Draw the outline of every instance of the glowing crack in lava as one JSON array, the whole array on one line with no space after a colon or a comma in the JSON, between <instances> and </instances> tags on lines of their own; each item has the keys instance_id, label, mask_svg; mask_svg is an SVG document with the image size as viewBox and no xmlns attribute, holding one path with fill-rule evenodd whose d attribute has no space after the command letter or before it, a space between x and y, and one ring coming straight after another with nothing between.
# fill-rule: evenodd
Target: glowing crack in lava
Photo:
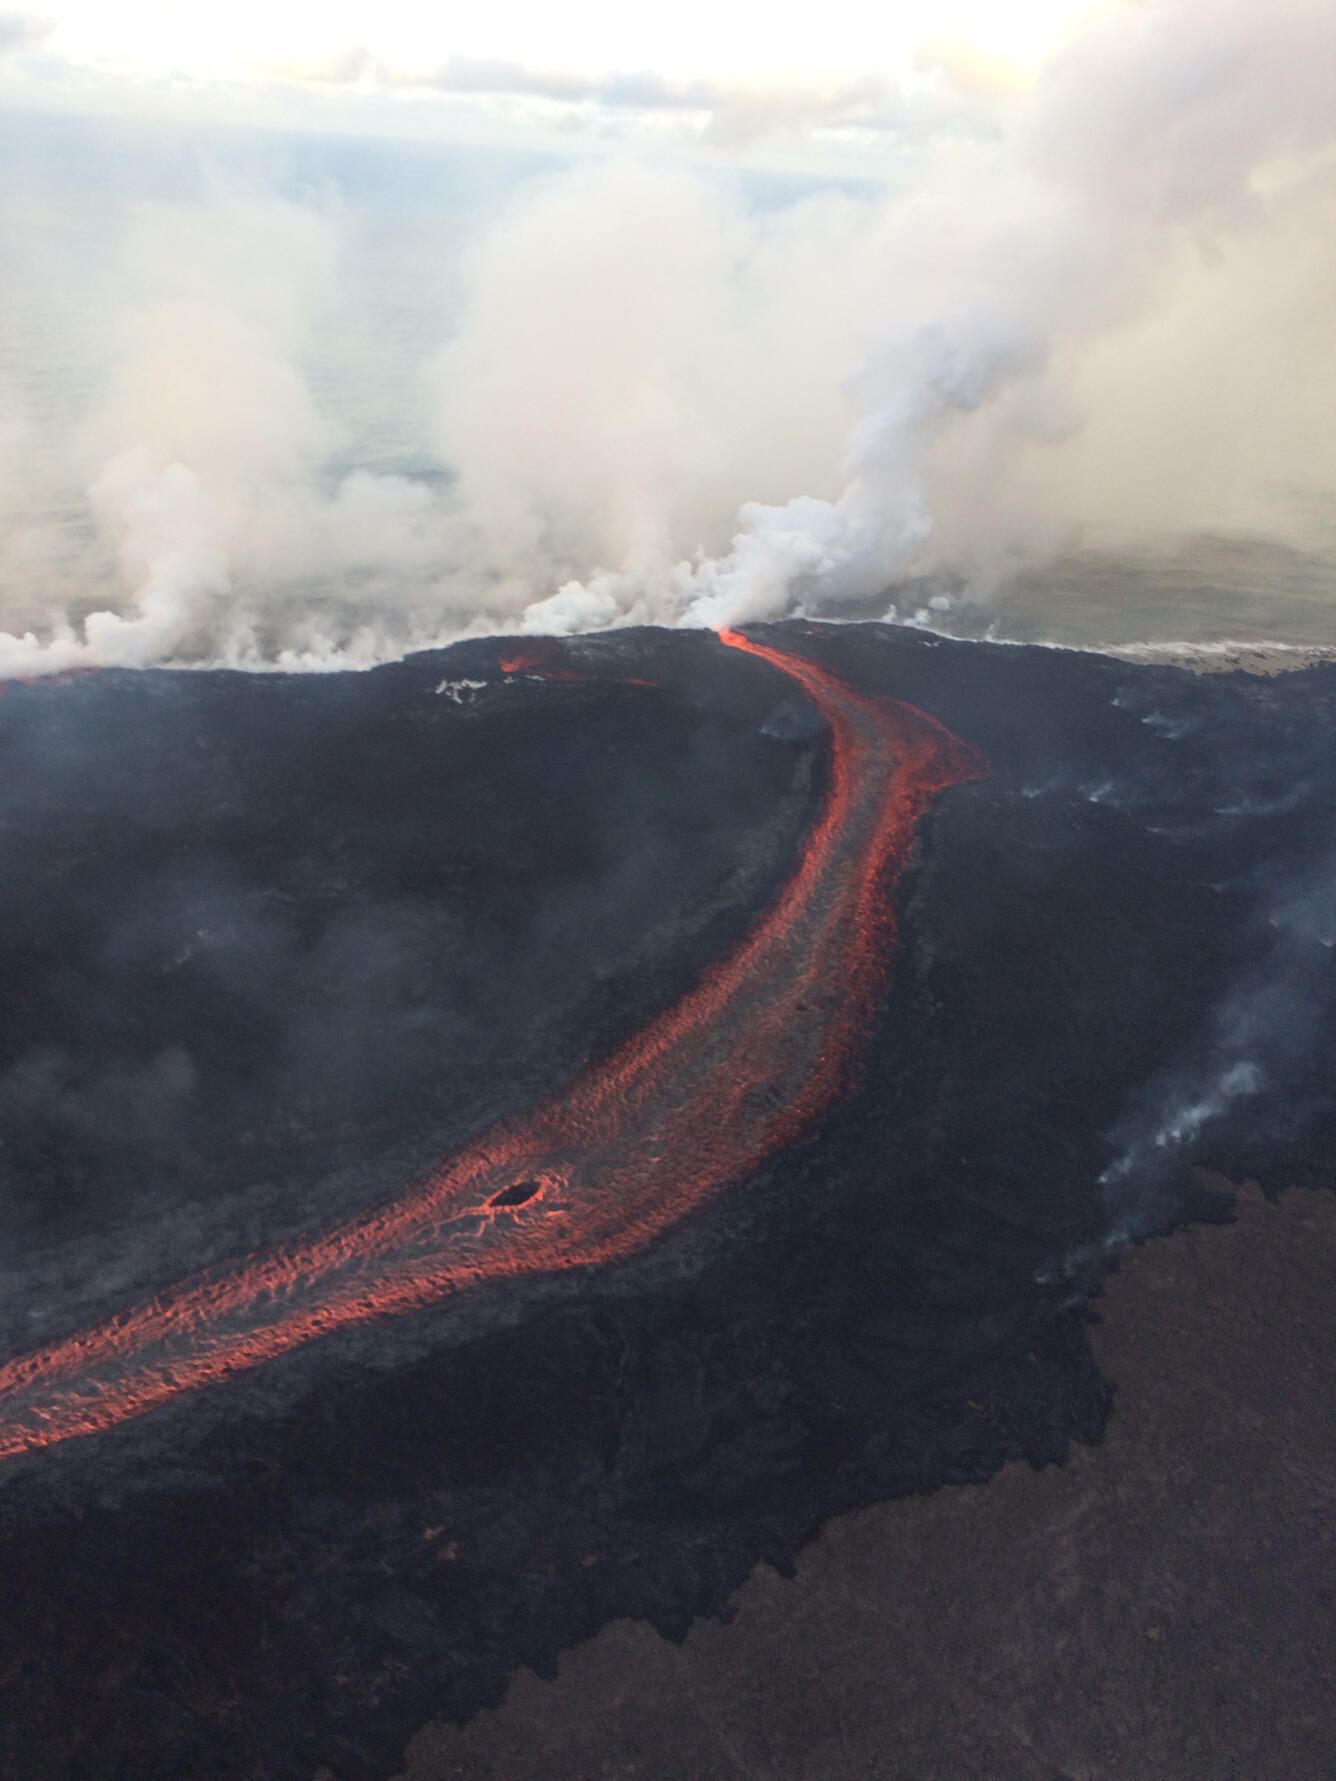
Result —
<instances>
[{"instance_id":1,"label":"glowing crack in lava","mask_svg":"<svg viewBox=\"0 0 1336 1781\"><path fill-rule=\"evenodd\" d=\"M490 1128L398 1197L320 1233L198 1273L100 1324L0 1365L0 1458L108 1428L349 1325L416 1309L489 1279L605 1263L636 1250L797 1138L842 1093L881 995L893 936L889 883L909 855L916 819L936 792L986 771L974 752L913 706L858 696L822 668L729 631L721 642L759 658L797 683L830 726L829 786L798 865L774 904L730 954L707 971L694 988L604 1060L528 1115Z\"/></svg>"}]
</instances>

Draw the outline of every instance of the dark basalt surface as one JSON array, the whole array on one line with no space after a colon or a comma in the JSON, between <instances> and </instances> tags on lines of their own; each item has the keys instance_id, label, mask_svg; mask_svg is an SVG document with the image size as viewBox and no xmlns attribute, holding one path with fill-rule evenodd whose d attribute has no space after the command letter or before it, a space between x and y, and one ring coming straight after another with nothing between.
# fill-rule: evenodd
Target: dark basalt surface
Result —
<instances>
[{"instance_id":1,"label":"dark basalt surface","mask_svg":"<svg viewBox=\"0 0 1336 1781\"><path fill-rule=\"evenodd\" d=\"M1193 1187L1194 1163L1283 1188L1330 1155L1336 872L1335 668L1277 678L1194 675L1063 652L944 641L892 628L785 625L770 634L864 689L911 700L986 754L993 774L937 800L900 887L892 982L855 1092L793 1149L640 1257L600 1272L486 1288L453 1304L337 1337L120 1429L0 1465L0 1773L84 1781L308 1781L322 1764L343 1781L389 1776L418 1723L494 1702L517 1662L540 1668L615 1615L641 1615L672 1636L726 1601L759 1558L784 1568L825 1519L858 1503L991 1475L1010 1456L1047 1464L1100 1435L1111 1395L1087 1348L1085 1302L1126 1239L1229 1213L1229 1200ZM10 1352L112 1309L210 1259L244 1251L376 1199L500 1113L525 1109L663 1006L748 928L790 871L822 789L825 739L774 672L703 635L641 631L553 646L547 666L588 679L504 678L495 644L469 644L363 675L104 674L5 691L0 1022L0 1325Z\"/></svg>"}]
</instances>

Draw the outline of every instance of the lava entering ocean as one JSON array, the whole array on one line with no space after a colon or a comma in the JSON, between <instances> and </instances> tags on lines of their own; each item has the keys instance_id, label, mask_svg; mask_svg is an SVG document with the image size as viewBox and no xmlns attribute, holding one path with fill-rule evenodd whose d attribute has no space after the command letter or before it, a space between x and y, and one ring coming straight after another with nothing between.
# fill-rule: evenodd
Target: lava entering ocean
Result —
<instances>
[{"instance_id":1,"label":"lava entering ocean","mask_svg":"<svg viewBox=\"0 0 1336 1781\"><path fill-rule=\"evenodd\" d=\"M908 858L915 822L934 794L985 771L974 752L913 706L860 697L820 667L731 632L720 632L721 642L759 658L797 683L830 726L830 779L822 810L781 896L746 938L678 1001L607 1058L526 1117L493 1127L393 1200L311 1237L198 1273L100 1324L0 1365L0 1458L103 1430L351 1324L416 1309L488 1279L605 1263L631 1253L793 1141L841 1093L882 990L892 934L888 879Z\"/></svg>"}]
</instances>

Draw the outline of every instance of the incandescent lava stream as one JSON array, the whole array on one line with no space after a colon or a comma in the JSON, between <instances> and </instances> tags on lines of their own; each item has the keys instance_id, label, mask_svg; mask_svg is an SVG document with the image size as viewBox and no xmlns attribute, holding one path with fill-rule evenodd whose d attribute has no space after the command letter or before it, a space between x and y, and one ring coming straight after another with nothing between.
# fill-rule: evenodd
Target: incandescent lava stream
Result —
<instances>
[{"instance_id":1,"label":"incandescent lava stream","mask_svg":"<svg viewBox=\"0 0 1336 1781\"><path fill-rule=\"evenodd\" d=\"M91 1328L0 1364L0 1458L105 1429L348 1325L423 1307L485 1280L605 1263L631 1253L796 1139L841 1094L883 990L893 934L889 884L909 855L915 821L936 792L984 772L977 754L908 704L864 698L810 662L723 630L722 643L754 655L797 683L830 726L829 786L792 878L749 934L674 1005L531 1114L495 1125L396 1198L317 1234L202 1271Z\"/></svg>"}]
</instances>

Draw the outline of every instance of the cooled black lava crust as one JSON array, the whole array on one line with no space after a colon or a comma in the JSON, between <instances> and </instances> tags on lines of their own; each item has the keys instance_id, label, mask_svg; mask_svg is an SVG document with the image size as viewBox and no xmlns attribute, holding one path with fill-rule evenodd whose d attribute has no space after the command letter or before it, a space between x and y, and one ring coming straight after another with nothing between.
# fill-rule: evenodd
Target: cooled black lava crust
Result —
<instances>
[{"instance_id":1,"label":"cooled black lava crust","mask_svg":"<svg viewBox=\"0 0 1336 1781\"><path fill-rule=\"evenodd\" d=\"M1009 1456L1047 1463L1100 1434L1111 1395L1086 1349L1086 1303L1122 1240L1230 1209L1194 1185L1193 1164L1257 1174L1270 1190L1313 1177L1331 1148L1336 930L1336 669L1209 677L1066 652L947 642L888 627L771 626L766 640L818 659L860 689L910 700L984 753L992 774L936 801L899 889L891 984L855 1091L799 1144L643 1255L596 1273L490 1287L451 1305L335 1338L112 1432L0 1465L0 1772L55 1781L308 1781L320 1764L345 1781L391 1775L416 1724L495 1701L516 1663L542 1668L613 1615L636 1614L677 1635L766 1558L783 1568L827 1516L878 1497L990 1476ZM373 1202L500 1114L523 1111L666 1005L749 928L791 871L824 787L825 736L773 670L700 634L637 631L553 646L546 665L585 679L504 677L496 644L468 644L358 676L118 673L6 689L1 700L0 1333L12 1353L214 1260Z\"/></svg>"}]
</instances>

